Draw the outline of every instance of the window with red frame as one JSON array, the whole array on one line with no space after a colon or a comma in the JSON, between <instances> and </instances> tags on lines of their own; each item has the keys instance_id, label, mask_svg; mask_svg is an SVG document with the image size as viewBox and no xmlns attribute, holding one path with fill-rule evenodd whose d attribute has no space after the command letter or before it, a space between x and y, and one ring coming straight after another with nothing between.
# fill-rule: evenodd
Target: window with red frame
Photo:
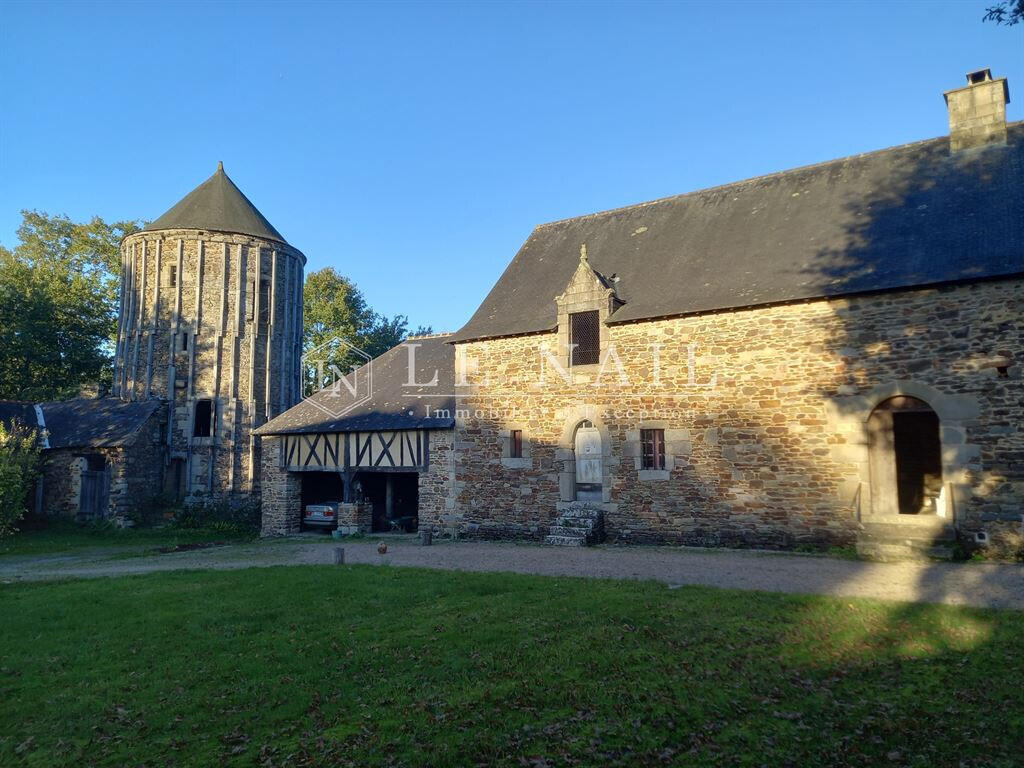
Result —
<instances>
[{"instance_id":1,"label":"window with red frame","mask_svg":"<svg viewBox=\"0 0 1024 768\"><path fill-rule=\"evenodd\" d=\"M664 443L664 429L642 429L641 434L641 465L643 469L665 469Z\"/></svg>"}]
</instances>

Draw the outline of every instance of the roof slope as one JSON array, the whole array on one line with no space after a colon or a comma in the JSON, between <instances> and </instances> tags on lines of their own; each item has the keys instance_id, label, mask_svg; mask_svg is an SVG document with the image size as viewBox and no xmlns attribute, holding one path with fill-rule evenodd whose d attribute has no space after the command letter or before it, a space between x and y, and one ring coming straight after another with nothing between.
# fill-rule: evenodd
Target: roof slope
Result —
<instances>
[{"instance_id":1,"label":"roof slope","mask_svg":"<svg viewBox=\"0 0 1024 768\"><path fill-rule=\"evenodd\" d=\"M556 327L555 297L563 291L577 266L580 243L586 243L591 265L605 276L617 273L616 293L626 302L609 318L610 323L1004 275L1024 273L1024 122L1008 126L1008 144L950 154L947 136L610 211L555 222L537 227L468 323L452 337L454 341L546 331Z\"/></svg>"},{"instance_id":2,"label":"roof slope","mask_svg":"<svg viewBox=\"0 0 1024 768\"><path fill-rule=\"evenodd\" d=\"M111 447L125 444L162 405L161 401L155 399L129 402L114 398L80 399L43 403L42 407L50 448L87 447Z\"/></svg>"},{"instance_id":3,"label":"roof slope","mask_svg":"<svg viewBox=\"0 0 1024 768\"><path fill-rule=\"evenodd\" d=\"M145 227L146 231L173 229L199 229L212 231L244 234L287 243L283 237L231 180L224 171L221 163L216 172L160 217Z\"/></svg>"},{"instance_id":4,"label":"roof slope","mask_svg":"<svg viewBox=\"0 0 1024 768\"><path fill-rule=\"evenodd\" d=\"M453 427L455 414L454 347L449 343L450 333L435 336L410 338L361 367L355 374L356 385L363 386L370 380L369 398L337 417L330 414L342 412L355 397L344 387L339 388L340 401L331 398L331 393L325 389L276 417L255 431L261 435L324 432L322 433L409 429L445 429ZM416 386L410 386L410 349L413 345L414 370ZM447 415L431 416L437 410L446 411ZM436 386L426 386L436 377Z\"/></svg>"}]
</instances>

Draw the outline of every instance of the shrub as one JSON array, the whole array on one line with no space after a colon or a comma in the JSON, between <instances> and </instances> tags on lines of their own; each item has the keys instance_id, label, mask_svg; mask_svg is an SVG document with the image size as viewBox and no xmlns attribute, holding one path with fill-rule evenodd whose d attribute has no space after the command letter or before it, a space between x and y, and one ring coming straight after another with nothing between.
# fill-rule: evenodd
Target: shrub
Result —
<instances>
[{"instance_id":1,"label":"shrub","mask_svg":"<svg viewBox=\"0 0 1024 768\"><path fill-rule=\"evenodd\" d=\"M143 502L135 504L126 514L127 519L131 522L132 527L139 528L148 528L159 527L176 521L182 512L182 503L167 494L158 494Z\"/></svg>"},{"instance_id":2,"label":"shrub","mask_svg":"<svg viewBox=\"0 0 1024 768\"><path fill-rule=\"evenodd\" d=\"M7 536L19 530L16 526L27 511L27 502L38 472L40 450L34 430L16 425L9 430L0 422L0 537Z\"/></svg>"},{"instance_id":3,"label":"shrub","mask_svg":"<svg viewBox=\"0 0 1024 768\"><path fill-rule=\"evenodd\" d=\"M230 534L254 535L259 532L261 520L260 504L250 498L234 501L212 501L196 502L182 507L177 514L174 521L176 527L188 529L202 529Z\"/></svg>"}]
</instances>

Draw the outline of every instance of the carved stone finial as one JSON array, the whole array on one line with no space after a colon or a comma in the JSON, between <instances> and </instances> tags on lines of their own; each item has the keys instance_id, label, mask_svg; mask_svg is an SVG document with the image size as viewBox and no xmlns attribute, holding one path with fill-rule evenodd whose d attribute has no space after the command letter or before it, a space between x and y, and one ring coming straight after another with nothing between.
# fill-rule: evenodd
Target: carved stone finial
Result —
<instances>
[{"instance_id":1,"label":"carved stone finial","mask_svg":"<svg viewBox=\"0 0 1024 768\"><path fill-rule=\"evenodd\" d=\"M587 247L584 242L580 247L580 260L581 264L589 265L587 251Z\"/></svg>"},{"instance_id":2,"label":"carved stone finial","mask_svg":"<svg viewBox=\"0 0 1024 768\"><path fill-rule=\"evenodd\" d=\"M218 165L217 169L219 172L223 172L223 163L222 161L218 161Z\"/></svg>"}]
</instances>

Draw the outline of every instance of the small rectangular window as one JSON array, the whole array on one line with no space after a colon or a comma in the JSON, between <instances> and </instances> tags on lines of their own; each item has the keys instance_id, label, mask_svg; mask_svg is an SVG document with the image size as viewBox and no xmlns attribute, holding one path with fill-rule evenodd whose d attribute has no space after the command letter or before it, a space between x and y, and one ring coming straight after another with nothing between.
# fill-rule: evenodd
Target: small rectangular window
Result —
<instances>
[{"instance_id":1,"label":"small rectangular window","mask_svg":"<svg viewBox=\"0 0 1024 768\"><path fill-rule=\"evenodd\" d=\"M270 286L269 281L262 278L259 282L259 322L264 325L268 324L270 313Z\"/></svg>"},{"instance_id":2,"label":"small rectangular window","mask_svg":"<svg viewBox=\"0 0 1024 768\"><path fill-rule=\"evenodd\" d=\"M194 412L193 437L210 437L212 433L213 417L213 401L208 399L196 400Z\"/></svg>"},{"instance_id":3,"label":"small rectangular window","mask_svg":"<svg viewBox=\"0 0 1024 768\"><path fill-rule=\"evenodd\" d=\"M597 310L569 314L569 330L571 348L570 361L570 366L598 364L600 359L600 341L599 314Z\"/></svg>"},{"instance_id":4,"label":"small rectangular window","mask_svg":"<svg viewBox=\"0 0 1024 768\"><path fill-rule=\"evenodd\" d=\"M523 456L522 450L523 446L522 441L522 430L511 430L510 437L509 456L512 458L522 458Z\"/></svg>"},{"instance_id":5,"label":"small rectangular window","mask_svg":"<svg viewBox=\"0 0 1024 768\"><path fill-rule=\"evenodd\" d=\"M170 265L168 268L168 287L177 287L177 265Z\"/></svg>"},{"instance_id":6,"label":"small rectangular window","mask_svg":"<svg viewBox=\"0 0 1024 768\"><path fill-rule=\"evenodd\" d=\"M177 351L182 352L187 352L189 347L189 331L183 331L178 334L178 338Z\"/></svg>"},{"instance_id":7,"label":"small rectangular window","mask_svg":"<svg viewBox=\"0 0 1024 768\"><path fill-rule=\"evenodd\" d=\"M664 429L642 429L641 434L642 459L641 463L642 469L665 469L664 443Z\"/></svg>"}]
</instances>

